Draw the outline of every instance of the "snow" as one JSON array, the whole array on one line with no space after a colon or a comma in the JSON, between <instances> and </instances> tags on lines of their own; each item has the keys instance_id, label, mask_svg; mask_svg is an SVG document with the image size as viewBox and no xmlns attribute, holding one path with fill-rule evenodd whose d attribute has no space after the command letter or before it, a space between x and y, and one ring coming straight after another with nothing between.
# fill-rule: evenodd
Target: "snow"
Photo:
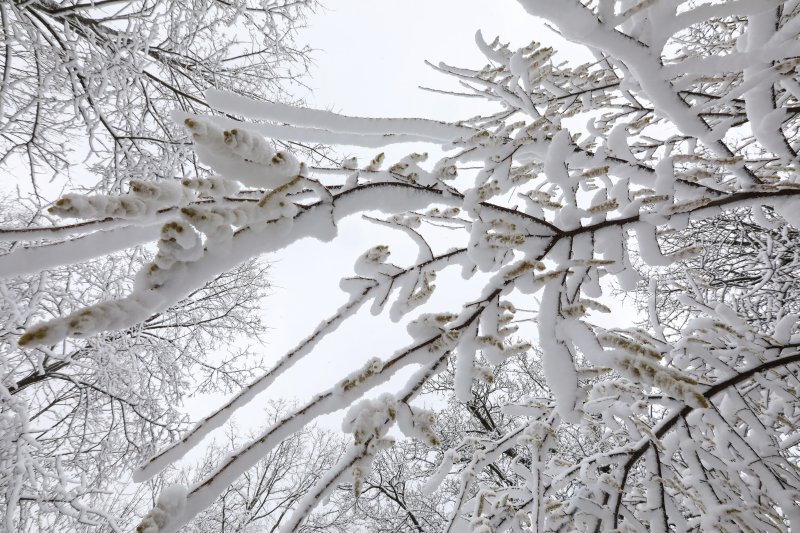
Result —
<instances>
[{"instance_id":1,"label":"snow","mask_svg":"<svg viewBox=\"0 0 800 533\"><path fill-rule=\"evenodd\" d=\"M162 223L95 231L88 235L73 238L69 240L29 247L20 246L8 253L0 256L0 277L11 277L26 274L30 274L66 265L75 264L152 241L159 234Z\"/></svg>"},{"instance_id":2,"label":"snow","mask_svg":"<svg viewBox=\"0 0 800 533\"><path fill-rule=\"evenodd\" d=\"M170 485L161 490L155 506L142 520L137 528L137 532L144 533L164 533L170 530L175 519L183 510L186 504L187 489L181 485Z\"/></svg>"},{"instance_id":3,"label":"snow","mask_svg":"<svg viewBox=\"0 0 800 533\"><path fill-rule=\"evenodd\" d=\"M219 130L210 120L176 111L174 118L179 124L183 124L192 134L195 145L195 150L201 161L228 179L238 181L248 186L257 187L275 188L285 183L300 172L300 162L290 153L284 150L275 152L270 144L258 133L244 129L240 125L224 131Z\"/></svg>"},{"instance_id":4,"label":"snow","mask_svg":"<svg viewBox=\"0 0 800 533\"><path fill-rule=\"evenodd\" d=\"M443 453L441 462L433 474L428 479L420 490L425 496L429 496L434 493L444 480L450 473L454 464L458 458L458 453L454 450L450 449Z\"/></svg>"},{"instance_id":5,"label":"snow","mask_svg":"<svg viewBox=\"0 0 800 533\"><path fill-rule=\"evenodd\" d=\"M797 314L790 313L782 317L775 325L773 337L778 344L787 344L791 342L792 336L792 332L800 319Z\"/></svg>"},{"instance_id":6,"label":"snow","mask_svg":"<svg viewBox=\"0 0 800 533\"><path fill-rule=\"evenodd\" d=\"M794 157L794 152L784 136L780 127L787 117L785 110L774 107L773 101L774 97L771 77L763 75L765 70L769 68L774 60L795 55L791 50L792 45L785 45L775 51L783 51L783 54L777 53L772 57L763 57L770 52L764 48L775 32L774 12L766 10L760 13L749 15L747 30L738 40L736 45L747 52L758 52L761 57L741 61L738 70L743 67L744 83L751 86L745 94L745 109L754 135L765 148L780 156Z\"/></svg>"},{"instance_id":7,"label":"snow","mask_svg":"<svg viewBox=\"0 0 800 533\"><path fill-rule=\"evenodd\" d=\"M472 397L471 389L474 378L474 372L476 355L478 348L475 338L477 335L477 324L462 337L457 350L456 369L454 379L454 392L457 399L462 402L468 402Z\"/></svg>"},{"instance_id":8,"label":"snow","mask_svg":"<svg viewBox=\"0 0 800 533\"><path fill-rule=\"evenodd\" d=\"M401 135L410 140L448 142L454 138L470 136L477 132L470 128L427 119L380 119L344 116L328 111L305 109L278 103L251 100L231 93L209 89L206 94L209 104L220 111L246 116L253 119L264 119L280 123L288 123L296 127L308 127L323 131L352 134L356 136L386 136Z\"/></svg>"},{"instance_id":9,"label":"snow","mask_svg":"<svg viewBox=\"0 0 800 533\"><path fill-rule=\"evenodd\" d=\"M559 333L559 301L561 294L559 290L560 280L556 278L545 283L538 315L538 332L540 345L542 352L542 366L545 378L553 393L556 403L556 410L561 418L569 422L576 422L580 417L579 408L582 401L578 386L578 381L573 354L563 338Z\"/></svg>"}]
</instances>

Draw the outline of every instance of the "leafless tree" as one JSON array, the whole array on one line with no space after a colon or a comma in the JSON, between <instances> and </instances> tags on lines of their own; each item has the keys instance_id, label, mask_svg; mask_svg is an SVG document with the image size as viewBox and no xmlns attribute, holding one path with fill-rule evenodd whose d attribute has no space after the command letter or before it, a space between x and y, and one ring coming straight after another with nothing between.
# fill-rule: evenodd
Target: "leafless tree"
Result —
<instances>
[{"instance_id":1,"label":"leafless tree","mask_svg":"<svg viewBox=\"0 0 800 533\"><path fill-rule=\"evenodd\" d=\"M307 70L308 48L294 43L295 32L316 0L99 0L11 0L0 3L0 169L27 167L35 191L43 177L70 175L83 178L86 165L97 177L79 179L76 184L100 190L114 190L129 180L171 176L194 164L183 133L173 126L169 116L173 109L201 112L210 111L203 94L207 88L220 88L259 99L288 100L287 89Z\"/></svg>"},{"instance_id":2,"label":"leafless tree","mask_svg":"<svg viewBox=\"0 0 800 533\"><path fill-rule=\"evenodd\" d=\"M332 357L320 343L365 307L404 326L412 339L402 347L379 346L382 352L290 411L189 487L167 487L139 525L159 532L177 530L217 500L230 484L286 439L320 417L347 408L342 427L352 440L338 462L298 501L282 530L298 529L338 486L351 485L354 494L395 510L412 528L422 514L411 505L416 484L399 459L382 464L395 442L392 427L430 452L413 456L439 462L425 489L449 500L443 531L698 531L710 528L786 532L800 525L798 317L782 298L760 298L758 290L735 288L749 303L733 305L725 290L703 290L669 294L658 267L686 268L703 250L685 238L706 223L731 228L735 239L706 254L724 270L751 223L765 230L755 236L762 271L798 269L795 241L798 218L797 136L800 89L796 82L800 4L797 0L759 2L519 0L523 7L594 56L582 64L560 62L551 48L535 43L518 48L478 35L477 42L490 64L477 70L440 64L435 68L463 82L460 96L488 99L497 110L450 124L428 119L365 119L261 101L211 89L206 97L219 114L178 113L175 117L191 133L199 159L219 174L134 185L123 195L64 194L50 214L84 220L75 232L102 241L98 229L111 225L118 240L151 237L158 250L129 293L26 328L17 343L31 348L133 327L241 262L309 237L325 242L346 229L337 222L358 213L363 223L393 227L417 249L416 257L393 264L387 244L375 241L341 277L347 300L272 367L173 444L161 449L134 473L141 482L160 474L303 357ZM383 153L364 165L352 159L333 169L276 148L264 136L290 141L337 143L373 148L409 141L443 146L443 155L411 154L385 166ZM645 284L648 309L656 309L644 327L608 298L609 287L634 292ZM435 385L455 409L451 424L436 425L435 405L424 405L420 396ZM675 300L682 323L663 325L657 311L665 296ZM30 257L53 258L52 249L33 249L0 258L0 268ZM380 395L373 391L405 369L405 382ZM59 241L58 249L80 256L80 239ZM786 275L781 295L795 293L794 278ZM452 381L436 377L452 367Z\"/></svg>"}]
</instances>

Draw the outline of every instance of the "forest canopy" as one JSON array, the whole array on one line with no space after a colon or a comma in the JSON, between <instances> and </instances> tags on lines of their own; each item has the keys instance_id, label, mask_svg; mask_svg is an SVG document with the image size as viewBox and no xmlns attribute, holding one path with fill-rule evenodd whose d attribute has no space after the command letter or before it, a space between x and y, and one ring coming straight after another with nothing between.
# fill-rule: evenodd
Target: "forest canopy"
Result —
<instances>
[{"instance_id":1,"label":"forest canopy","mask_svg":"<svg viewBox=\"0 0 800 533\"><path fill-rule=\"evenodd\" d=\"M159 478L302 359L327 360L336 356L349 374L301 404L284 407L235 450L210 456L211 465L196 476L164 488L139 523L138 532L176 531L207 511L287 441L297 450L320 435L309 431L322 416L342 411L345 445L303 484L273 523L281 531L311 530L426 531L789 531L800 528L800 333L798 326L800 191L798 148L800 3L796 0L712 1L518 0L531 16L543 18L561 37L585 47L591 62L568 61L547 45L535 41L520 47L475 35L487 65L469 68L441 63L433 67L461 83L451 97L488 100L495 110L450 123L426 118L358 118L209 87L203 95L210 110L178 107L162 119L182 128L199 163L177 175L128 180L119 192L63 194L33 226L4 228L0 234L14 243L0 259L0 272L13 281L47 268L57 272L88 260L106 260L135 245L150 242L155 253L131 266L127 284L42 315L43 296L24 301L28 314L4 330L4 352L59 366L78 352L145 330L155 318L180 312L213 283L264 256L311 237L322 250L344 231L343 219L359 220L361 239L376 224L395 229L416 250L414 260L395 263L389 245L370 241L351 269L341 273L342 301L298 345L233 391L228 401L193 426L153 441L134 473L136 483ZM406 347L374 346L375 357L360 365L327 351L321 340L341 333L363 307L409 334ZM381 152L368 162L349 157L333 165L294 145L379 149L411 142L429 144L433 149L390 160ZM38 468L33 438L2 440L4 473ZM8 403L21 378L9 371L2 384L4 419L24 429L25 405ZM3 472L9 509L20 503L24 481L12 485ZM399 375L409 376L392 390L377 389ZM638 313L618 313L633 301ZM446 290L446 306L432 296Z\"/></svg>"}]
</instances>

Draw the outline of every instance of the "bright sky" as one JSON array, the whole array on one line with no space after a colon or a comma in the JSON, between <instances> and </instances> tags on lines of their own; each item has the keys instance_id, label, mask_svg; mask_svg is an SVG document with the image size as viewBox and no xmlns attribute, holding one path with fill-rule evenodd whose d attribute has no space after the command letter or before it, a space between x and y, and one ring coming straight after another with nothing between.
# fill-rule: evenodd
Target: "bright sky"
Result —
<instances>
[{"instance_id":1,"label":"bright sky","mask_svg":"<svg viewBox=\"0 0 800 533\"><path fill-rule=\"evenodd\" d=\"M474 0L331 0L310 18L299 39L314 48L314 65L307 83L311 90L303 95L309 106L351 115L374 116L417 116L442 119L465 118L479 113L475 99L464 99L421 90L420 85L442 88L459 88L450 79L425 64L425 59L435 63L444 61L457 66L480 67L487 63L475 44L475 31L480 28L490 41L499 33L519 46L526 45L541 26L513 1L493 2ZM402 262L403 250L396 233L355 219L342 222L339 231L340 237L327 246L307 239L265 259L274 263L270 275L274 293L265 301L266 346L253 347L270 365L312 331L316 324L346 302L346 295L338 289L340 277L353 273L354 260L367 249L380 241L393 246L393 261ZM315 353L277 380L264 396L305 402L311 394L329 387L370 357L385 358L408 341L403 328L381 319L377 320L364 313L317 347L325 353ZM225 398L216 395L188 400L186 407L194 419L204 416ZM402 145L387 152L387 160L434 147ZM258 405L237 414L243 425L257 415ZM376 154L354 151L363 160ZM324 425L339 426L333 420Z\"/></svg>"},{"instance_id":2,"label":"bright sky","mask_svg":"<svg viewBox=\"0 0 800 533\"><path fill-rule=\"evenodd\" d=\"M317 50L314 54L315 65L307 82L312 92L304 95L310 107L326 109L348 115L421 117L451 120L470 117L492 107L475 99L466 99L420 90L419 85L458 90L458 84L425 64L425 60L438 64L441 60L454 66L480 68L488 62L475 45L475 33L479 28L488 42L496 36L518 48L535 39L550 43L556 36L513 1L461 0L386 0L336 0L310 18L301 39ZM327 245L307 240L266 258L274 263L270 276L275 290L265 303L265 322L272 328L266 335L268 346L260 347L269 365L312 331L315 325L346 302L346 295L338 289L340 277L351 274L356 257L377 243L391 244L394 253L390 259L400 264L415 257L410 247L402 245L398 233L353 219L342 222L337 240ZM371 357L387 358L409 340L403 328L365 312L318 347L325 353L316 353L280 378L265 396L305 401L312 393L326 389ZM438 279L441 288L424 310L458 311L447 298L446 280ZM411 152L436 148L402 145L387 152L387 161ZM194 401L190 407L193 417L207 414L209 404ZM357 153L361 158L371 158L375 153ZM405 382L403 374L395 379Z\"/></svg>"},{"instance_id":3,"label":"bright sky","mask_svg":"<svg viewBox=\"0 0 800 533\"><path fill-rule=\"evenodd\" d=\"M493 10L486 1L470 0L404 1L336 0L311 17L301 37L315 49L315 64L308 84L312 90L305 97L311 107L328 109L348 115L379 116L423 116L427 118L454 119L476 115L475 101L419 90L420 85L453 87L452 81L425 64L426 59L437 63L441 60L460 66L479 67L487 63L474 44L475 31L480 27L491 40L497 33L510 34L521 43L531 40L523 37L535 23L515 2L498 2ZM395 244L392 260L403 260L397 253L403 251L396 232L366 225L355 219L346 221L340 226L339 237L329 246L308 240L276 254L268 259L276 261L270 276L276 288L266 302L266 322L272 329L267 335L271 362L312 331L314 326L347 300L338 287L340 277L352 273L354 260L369 247L381 242ZM387 321L377 322L366 313L363 319L348 323L347 330L320 345L327 355L315 354L276 383L270 396L295 396L302 401L316 389L326 388L358 366L356 362L374 356L388 358L387 346L398 347L405 343L404 331ZM415 150L429 150L433 147L414 147L406 145L393 149L399 157ZM361 152L361 158L370 158L375 154Z\"/></svg>"},{"instance_id":4,"label":"bright sky","mask_svg":"<svg viewBox=\"0 0 800 533\"><path fill-rule=\"evenodd\" d=\"M475 45L475 32L480 29L489 43L497 36L517 48L536 40L565 52L564 59L584 52L560 38L521 8L517 1L459 0L331 0L311 18L299 38L315 49L308 93L303 95L309 106L349 115L381 117L420 117L448 120L467 118L497 107L474 98L462 98L421 90L420 86L459 91L458 82L424 64L444 62L457 67L480 68L488 62ZM417 253L398 232L350 218L339 224L339 237L327 245L308 239L265 258L273 263L270 276L274 292L265 300L266 345L254 347L269 366L313 331L314 327L346 302L346 294L338 289L340 277L352 275L355 259L375 244L389 244L393 252L390 261L406 266ZM307 401L314 394L327 389L371 357L387 358L410 341L403 327L383 317L370 317L368 304L359 316L347 321L336 333L320 343L315 352L279 378L261 398ZM458 311L458 302L463 302L465 289L480 295L479 275L468 288L455 267L437 278L437 292L419 312ZM204 416L225 399L217 395L189 400L185 406L194 419ZM237 413L238 426L262 426L260 412L263 402L255 402ZM397 145L386 151L388 164L414 151L436 151L436 146ZM406 381L411 368L368 396L373 397ZM322 419L321 425L338 431L342 414ZM352 150L364 162L376 153Z\"/></svg>"},{"instance_id":5,"label":"bright sky","mask_svg":"<svg viewBox=\"0 0 800 533\"><path fill-rule=\"evenodd\" d=\"M456 119L474 115L475 99L461 99L419 90L418 86L457 88L450 79L425 64L425 59L436 65L441 61L457 66L480 67L488 62L473 42L475 33L479 28L490 42L496 35L519 46L526 45L544 31L542 24L528 14L514 0L331 0L310 19L302 36L315 50L315 67L309 84L314 91L307 97L310 105L344 113L371 116L423 116L427 118Z\"/></svg>"}]
</instances>

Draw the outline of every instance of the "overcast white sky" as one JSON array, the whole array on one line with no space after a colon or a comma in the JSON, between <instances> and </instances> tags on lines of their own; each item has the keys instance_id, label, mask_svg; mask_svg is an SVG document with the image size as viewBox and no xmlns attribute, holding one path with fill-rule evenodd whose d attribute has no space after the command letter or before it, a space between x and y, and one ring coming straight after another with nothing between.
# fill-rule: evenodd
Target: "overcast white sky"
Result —
<instances>
[{"instance_id":1,"label":"overcast white sky","mask_svg":"<svg viewBox=\"0 0 800 533\"><path fill-rule=\"evenodd\" d=\"M310 107L322 108L349 115L372 116L415 116L448 120L471 117L488 108L483 102L423 91L418 86L458 89L454 81L425 65L425 60L479 68L488 62L475 46L475 33L479 28L489 42L497 35L519 48L534 40L551 43L556 36L513 1L461 0L335 0L311 17L300 38L316 50L309 84L311 91L304 95ZM346 301L346 295L337 288L340 277L352 274L354 259L376 243L393 245L392 261L402 264L416 255L410 247L403 247L398 233L353 219L341 223L338 238L330 245L307 240L266 258L274 262L270 277L275 290L265 303L265 322L273 329L266 334L268 345L262 348L269 365L313 330L314 326ZM313 393L326 389L370 357L386 358L408 341L404 329L382 318L374 319L366 312L319 346L321 350L280 378L265 396L305 401ZM424 310L459 311L447 297L446 279L436 280L441 288ZM402 145L387 152L387 161L411 152L436 148ZM205 402L191 402L192 416L202 416L209 409ZM457 271L452 273L463 284Z\"/></svg>"},{"instance_id":2,"label":"overcast white sky","mask_svg":"<svg viewBox=\"0 0 800 533\"><path fill-rule=\"evenodd\" d=\"M502 39L523 47L543 31L541 23L529 15L514 0L329 0L308 22L308 27L300 37L317 50L314 54L315 64L309 84L313 90L307 97L310 106L327 108L344 113L371 116L423 116L428 118L455 119L476 114L472 109L476 100L464 100L419 90L417 86L454 87L450 80L424 64L425 59L435 64L442 61L459 66L479 67L488 63L474 44L474 33L480 28L489 41L499 34Z\"/></svg>"},{"instance_id":3,"label":"overcast white sky","mask_svg":"<svg viewBox=\"0 0 800 533\"><path fill-rule=\"evenodd\" d=\"M299 39L316 49L310 78L305 81L311 90L302 95L310 106L349 115L380 117L420 117L448 120L466 119L496 107L480 100L462 98L421 90L420 86L458 90L458 82L425 65L425 60L478 69L488 62L475 45L475 32L480 29L488 42L498 35L517 49L535 40L564 52L563 60L587 53L560 38L511 0L331 0L310 18ZM390 261L407 266L417 255L401 233L366 223L354 217L339 223L339 235L332 243L324 244L307 239L265 258L272 263L270 277L274 292L265 300L266 345L253 347L269 366L313 331L314 327L346 302L346 295L338 288L341 277L353 275L353 264L358 256L376 244L389 244L393 251ZM313 395L328 388L372 357L386 359L411 340L401 325L391 323L386 317L370 317L368 303L362 312L321 343L314 352L281 377L255 402L238 412L235 419L241 429L262 427L260 412L267 398L304 402ZM426 305L415 312L458 312L467 291L480 295L480 275L467 284L461 277L459 268L453 266L436 279L437 291ZM216 395L188 399L185 407L194 420L201 418L226 399ZM414 151L437 151L437 146L397 145L386 151L388 164ZM390 383L368 395L373 397L406 381L413 368L399 374ZM338 431L342 413L322 419L320 425ZM376 154L340 146L346 155L356 154L363 160ZM444 241L441 252L457 243ZM535 301L523 307L536 308Z\"/></svg>"},{"instance_id":4,"label":"overcast white sky","mask_svg":"<svg viewBox=\"0 0 800 533\"><path fill-rule=\"evenodd\" d=\"M305 97L310 107L323 108L350 115L373 116L417 116L450 120L477 115L476 99L462 99L421 90L419 86L454 87L453 82L424 64L426 59L435 63L443 61L460 66L480 67L487 62L474 43L475 31L480 28L489 40L499 33L510 37L520 45L529 43L531 30L540 25L513 1L493 2L474 0L399 1L331 0L310 19L300 38L314 48L314 64L308 84L312 90ZM311 331L318 321L326 317L347 300L345 294L338 289L339 278L352 273L354 260L369 247L381 242L393 245L393 260L413 259L412 249L402 246L402 239L397 233L353 219L340 224L339 237L329 246L307 240L275 254L268 259L275 261L271 274L275 292L266 301L266 322L272 329L267 335L268 362L280 356ZM279 380L268 395L274 397L296 397L302 401L316 391L330 386L371 356L386 358L406 341L404 331L386 320L371 318L365 312L363 317L346 325L346 329L321 345L326 355L316 354ZM406 146L395 147L386 159L436 147ZM361 157L372 157L374 153L363 153Z\"/></svg>"}]
</instances>

